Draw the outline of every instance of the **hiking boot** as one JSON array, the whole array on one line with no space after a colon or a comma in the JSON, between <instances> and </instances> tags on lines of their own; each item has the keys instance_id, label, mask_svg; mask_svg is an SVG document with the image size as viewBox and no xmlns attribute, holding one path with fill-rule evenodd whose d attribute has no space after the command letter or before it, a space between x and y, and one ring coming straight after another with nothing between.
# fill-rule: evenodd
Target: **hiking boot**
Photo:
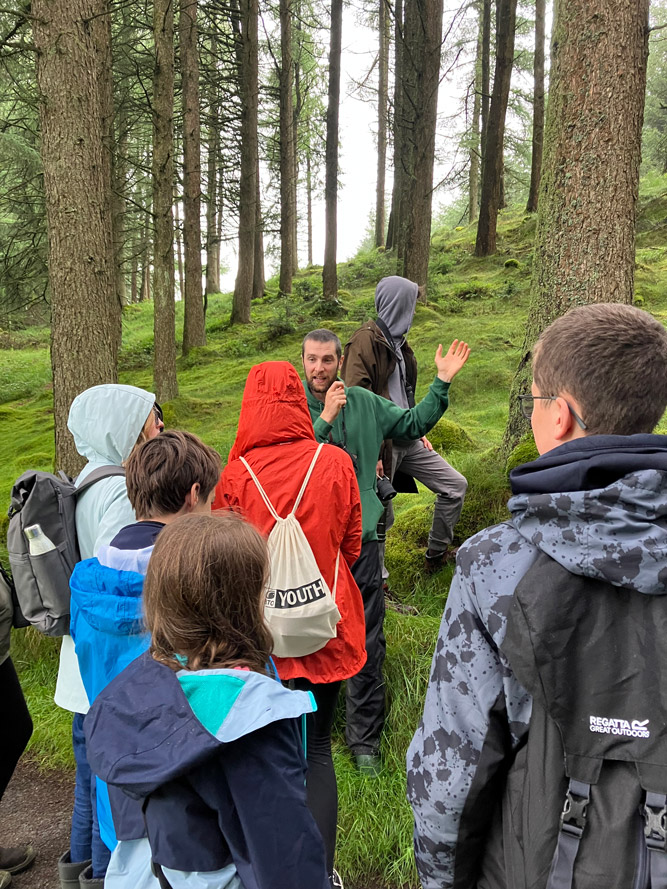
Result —
<instances>
[{"instance_id":1,"label":"hiking boot","mask_svg":"<svg viewBox=\"0 0 667 889\"><path fill-rule=\"evenodd\" d=\"M26 870L33 864L36 853L31 845L17 847L0 847L0 871L4 871L11 875L20 873Z\"/></svg>"},{"instance_id":2,"label":"hiking boot","mask_svg":"<svg viewBox=\"0 0 667 889\"><path fill-rule=\"evenodd\" d=\"M455 561L459 547L451 547L439 553L434 553L428 549L425 555L424 569L425 573L432 575L438 572L449 562Z\"/></svg>"},{"instance_id":3,"label":"hiking boot","mask_svg":"<svg viewBox=\"0 0 667 889\"><path fill-rule=\"evenodd\" d=\"M333 889L344 889L343 882L339 874L334 867L330 880L330 884Z\"/></svg>"},{"instance_id":4,"label":"hiking boot","mask_svg":"<svg viewBox=\"0 0 667 889\"><path fill-rule=\"evenodd\" d=\"M85 869L91 865L91 860L87 860L82 862L71 862L69 850L61 856L58 862L58 871L61 889L80 889L79 876Z\"/></svg>"},{"instance_id":5,"label":"hiking boot","mask_svg":"<svg viewBox=\"0 0 667 889\"><path fill-rule=\"evenodd\" d=\"M381 757L377 754L355 754L354 759L359 773L365 777L374 779L380 776L382 769Z\"/></svg>"},{"instance_id":6,"label":"hiking boot","mask_svg":"<svg viewBox=\"0 0 667 889\"><path fill-rule=\"evenodd\" d=\"M89 864L79 875L78 886L82 889L103 889L105 880L105 877L98 878L94 878L92 864Z\"/></svg>"},{"instance_id":7,"label":"hiking boot","mask_svg":"<svg viewBox=\"0 0 667 889\"><path fill-rule=\"evenodd\" d=\"M4 870L0 870L0 889L6 889L11 885L12 881L12 876L8 871Z\"/></svg>"}]
</instances>

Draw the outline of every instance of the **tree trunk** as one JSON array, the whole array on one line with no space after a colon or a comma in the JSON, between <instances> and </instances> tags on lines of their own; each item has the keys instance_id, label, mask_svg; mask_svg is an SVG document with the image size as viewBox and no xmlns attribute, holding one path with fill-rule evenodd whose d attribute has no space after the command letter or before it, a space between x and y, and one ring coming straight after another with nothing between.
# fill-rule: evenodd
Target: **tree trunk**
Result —
<instances>
[{"instance_id":1,"label":"tree trunk","mask_svg":"<svg viewBox=\"0 0 667 889\"><path fill-rule=\"evenodd\" d=\"M406 7L405 36L404 80L406 85L406 118L410 122L405 134L405 158L406 169L402 199L404 226L403 276L423 287L427 284L429 259L437 105L440 76L443 6L442 0L417 0Z\"/></svg>"},{"instance_id":2,"label":"tree trunk","mask_svg":"<svg viewBox=\"0 0 667 889\"><path fill-rule=\"evenodd\" d=\"M479 217L475 250L475 256L485 256L495 253L497 218L501 203L501 181L503 166L503 153L505 122L513 62L517 0L497 0L496 13L497 29L495 74L485 144Z\"/></svg>"},{"instance_id":3,"label":"tree trunk","mask_svg":"<svg viewBox=\"0 0 667 889\"><path fill-rule=\"evenodd\" d=\"M546 0L536 0L535 11L535 42L532 145L531 175L529 195L526 210L530 212L536 212L538 208L538 194L542 162L544 126L545 90L544 68L545 64L545 24Z\"/></svg>"},{"instance_id":4,"label":"tree trunk","mask_svg":"<svg viewBox=\"0 0 667 889\"><path fill-rule=\"evenodd\" d=\"M90 386L117 381L116 326L110 184L105 149L104 99L100 87L105 77L102 67L107 57L91 30L90 23L107 15L106 4L101 0L33 0L32 6L37 82L40 95L41 151L43 165L48 244L49 291L51 302L51 358L53 381L56 467L75 474L82 464L66 424L73 397Z\"/></svg>"},{"instance_id":5,"label":"tree trunk","mask_svg":"<svg viewBox=\"0 0 667 889\"><path fill-rule=\"evenodd\" d=\"M240 58L240 94L242 109L241 132L240 197L238 268L234 291L231 323L249 323L254 277L257 218L258 118L258 0L240 0L241 35L238 53Z\"/></svg>"},{"instance_id":6,"label":"tree trunk","mask_svg":"<svg viewBox=\"0 0 667 889\"><path fill-rule=\"evenodd\" d=\"M205 291L207 295L220 292L220 241L218 237L218 169L220 150L220 123L217 106L216 79L211 72L210 86L208 93L209 119L208 134L206 214L206 280ZM218 53L218 41L215 31L211 36L210 57L212 66L215 66Z\"/></svg>"},{"instance_id":7,"label":"tree trunk","mask_svg":"<svg viewBox=\"0 0 667 889\"><path fill-rule=\"evenodd\" d=\"M280 0L281 60L279 79L280 155L280 255L279 289L282 294L291 294L294 271L294 221L295 215L293 178L295 173L293 86L292 41L292 0Z\"/></svg>"},{"instance_id":8,"label":"tree trunk","mask_svg":"<svg viewBox=\"0 0 667 889\"><path fill-rule=\"evenodd\" d=\"M394 15L394 84L393 107L393 178L391 207L386 240L387 249L396 249L398 244L398 231L401 212L400 204L402 167L403 97L403 57L404 53L403 42L403 0L395 0Z\"/></svg>"},{"instance_id":9,"label":"tree trunk","mask_svg":"<svg viewBox=\"0 0 667 889\"><path fill-rule=\"evenodd\" d=\"M342 0L331 0L331 19L329 69L326 144L325 201L326 216L325 225L325 242L323 276L323 295L326 300L335 300L337 296L337 208L339 112L341 63L342 21Z\"/></svg>"},{"instance_id":10,"label":"tree trunk","mask_svg":"<svg viewBox=\"0 0 667 889\"><path fill-rule=\"evenodd\" d=\"M185 268L184 316L183 337L183 354L187 355L191 348L206 345L206 335L202 286L201 237L201 178L198 34L197 22L198 0L180 0L179 28L181 73L182 77L184 192L183 196L184 218L183 233Z\"/></svg>"},{"instance_id":11,"label":"tree trunk","mask_svg":"<svg viewBox=\"0 0 667 889\"><path fill-rule=\"evenodd\" d=\"M483 26L483 4L479 4L479 27L475 61L473 89L474 93L469 154L469 178L468 221L471 225L477 217L479 206L479 178L481 154L480 149L480 127L482 80Z\"/></svg>"},{"instance_id":12,"label":"tree trunk","mask_svg":"<svg viewBox=\"0 0 667 889\"><path fill-rule=\"evenodd\" d=\"M596 302L633 302L635 251L635 228L648 48L648 0L610 3L593 9L587 0L556 0L554 17L549 97L546 114L545 143L531 289L531 302L522 358L513 383L508 424L503 447L508 452L528 426L515 406L517 393L529 390L531 349L539 335L550 322L573 306ZM581 40L594 29L595 41Z\"/></svg>"},{"instance_id":13,"label":"tree trunk","mask_svg":"<svg viewBox=\"0 0 667 889\"><path fill-rule=\"evenodd\" d=\"M484 162L489 115L491 90L490 83L490 55L491 33L491 0L482 0L481 20L482 38L481 71L481 141L482 175Z\"/></svg>"},{"instance_id":14,"label":"tree trunk","mask_svg":"<svg viewBox=\"0 0 667 889\"><path fill-rule=\"evenodd\" d=\"M257 164L256 187L256 218L254 258L253 287L252 300L257 299L264 296L265 288L264 253L263 228L263 223L261 211L261 187L259 165L259 159Z\"/></svg>"},{"instance_id":15,"label":"tree trunk","mask_svg":"<svg viewBox=\"0 0 667 889\"><path fill-rule=\"evenodd\" d=\"M306 155L306 177L307 199L307 261L308 267L312 267L313 263L313 228L312 205L312 176L310 150Z\"/></svg>"},{"instance_id":16,"label":"tree trunk","mask_svg":"<svg viewBox=\"0 0 667 889\"><path fill-rule=\"evenodd\" d=\"M385 186L387 134L388 75L389 33L389 19L387 11L387 0L379 0L379 54L378 91L378 126L377 149L377 172L375 226L375 234L374 243L377 248L385 245Z\"/></svg>"},{"instance_id":17,"label":"tree trunk","mask_svg":"<svg viewBox=\"0 0 667 889\"><path fill-rule=\"evenodd\" d=\"M181 300L183 300L185 291L185 281L183 257L181 228L181 224L179 206L179 197L175 192L174 199L174 232L176 252L176 261L179 289L179 293Z\"/></svg>"},{"instance_id":18,"label":"tree trunk","mask_svg":"<svg viewBox=\"0 0 667 889\"><path fill-rule=\"evenodd\" d=\"M153 82L153 150L152 175L154 226L154 258L153 281L154 316L154 387L159 401L169 401L178 395L176 367L174 243L173 207L174 163L174 29L172 0L154 0L153 17L154 30L155 64Z\"/></svg>"}]
</instances>

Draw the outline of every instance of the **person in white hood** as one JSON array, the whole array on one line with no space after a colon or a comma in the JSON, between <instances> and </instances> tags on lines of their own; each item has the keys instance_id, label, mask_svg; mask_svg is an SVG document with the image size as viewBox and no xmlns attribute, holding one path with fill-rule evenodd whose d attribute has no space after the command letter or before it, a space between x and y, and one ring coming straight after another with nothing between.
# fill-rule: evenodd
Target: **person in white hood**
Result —
<instances>
[{"instance_id":1,"label":"person in white hood","mask_svg":"<svg viewBox=\"0 0 667 889\"><path fill-rule=\"evenodd\" d=\"M68 427L74 438L77 451L88 460L76 481L77 486L93 471L102 467L123 465L136 445L159 434L164 427L161 411L152 393L133 386L117 384L106 384L89 388L74 399L69 412ZM59 860L59 873L62 886L75 886L77 879L82 886L102 886L110 853L100 838L95 816L94 789L87 760L82 720L90 707L81 678L72 638L68 635L63 637L54 703L74 713L72 735L76 766L76 782L70 848ZM76 507L76 528L81 559L93 558L101 546L109 543L121 528L135 521L135 515L128 498L124 476L117 475L99 480L81 495Z\"/></svg>"}]
</instances>

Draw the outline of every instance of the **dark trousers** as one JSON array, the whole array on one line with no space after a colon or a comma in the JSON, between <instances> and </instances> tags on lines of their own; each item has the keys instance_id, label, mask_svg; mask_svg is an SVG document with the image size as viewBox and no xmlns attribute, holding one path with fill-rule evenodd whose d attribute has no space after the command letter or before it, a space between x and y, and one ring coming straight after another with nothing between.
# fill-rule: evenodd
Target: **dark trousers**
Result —
<instances>
[{"instance_id":1,"label":"dark trousers","mask_svg":"<svg viewBox=\"0 0 667 889\"><path fill-rule=\"evenodd\" d=\"M346 689L346 743L354 754L376 754L379 750L380 738L385 716L385 690L382 670L386 651L386 644L383 628L385 609L378 541L370 541L362 544L361 554L352 567L352 573L362 595L365 615L367 662L357 675L347 680Z\"/></svg>"},{"instance_id":2,"label":"dark trousers","mask_svg":"<svg viewBox=\"0 0 667 889\"><path fill-rule=\"evenodd\" d=\"M6 790L15 768L32 734L33 725L13 663L9 657L0 666L0 696L3 718L3 728L0 732L0 800Z\"/></svg>"},{"instance_id":3,"label":"dark trousers","mask_svg":"<svg viewBox=\"0 0 667 889\"><path fill-rule=\"evenodd\" d=\"M306 750L307 770L306 787L307 803L324 841L327 864L327 872L330 876L333 869L336 840L338 799L336 779L332 757L331 736L336 704L341 685L341 681L325 684L315 684L306 679L298 678L288 682L289 687L312 692L317 705L317 712L306 715Z\"/></svg>"}]
</instances>

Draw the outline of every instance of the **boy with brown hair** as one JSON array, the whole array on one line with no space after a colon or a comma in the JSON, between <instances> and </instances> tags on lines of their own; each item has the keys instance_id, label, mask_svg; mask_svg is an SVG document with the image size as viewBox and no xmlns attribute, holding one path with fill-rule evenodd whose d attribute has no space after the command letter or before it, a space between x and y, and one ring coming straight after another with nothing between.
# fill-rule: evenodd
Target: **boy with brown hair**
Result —
<instances>
[{"instance_id":1,"label":"boy with brown hair","mask_svg":"<svg viewBox=\"0 0 667 889\"><path fill-rule=\"evenodd\" d=\"M144 577L156 539L165 526L184 514L210 512L215 486L220 476L221 462L218 453L189 432L168 431L144 443L133 452L126 463L126 480L128 496L138 521L122 528L108 545L100 547L96 558L84 560L76 565L70 580L71 598L71 631L85 689L91 704L99 692L133 660L147 649L150 640L144 627L142 601ZM102 840L113 851L116 841L106 787L98 782L97 793L97 809ZM60 868L62 886L75 876ZM86 886L103 886L103 880L86 879Z\"/></svg>"},{"instance_id":2,"label":"boy with brown hair","mask_svg":"<svg viewBox=\"0 0 667 889\"><path fill-rule=\"evenodd\" d=\"M653 888L667 886L667 747L664 678L667 650L667 437L651 434L667 406L667 331L648 313L626 305L596 304L575 308L546 328L534 349L532 393L519 396L525 416L530 419L540 458L511 472L510 520L478 533L461 548L434 655L423 718L407 753L408 793L415 817L415 854L423 889L520 887L596 889L635 886L638 872L650 873Z\"/></svg>"}]
</instances>

